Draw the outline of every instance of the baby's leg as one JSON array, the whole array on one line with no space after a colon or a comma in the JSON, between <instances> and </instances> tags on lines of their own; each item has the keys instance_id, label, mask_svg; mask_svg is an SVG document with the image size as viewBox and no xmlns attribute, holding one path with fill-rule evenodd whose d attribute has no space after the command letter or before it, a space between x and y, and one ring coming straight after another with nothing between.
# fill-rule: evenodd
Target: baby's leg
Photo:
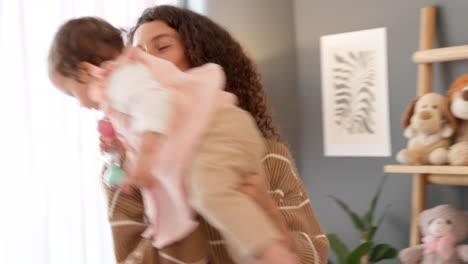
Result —
<instances>
[{"instance_id":1,"label":"baby's leg","mask_svg":"<svg viewBox=\"0 0 468 264\"><path fill-rule=\"evenodd\" d=\"M173 259L179 260L184 263L200 264L204 264L208 263L209 256L208 247L208 240L207 235L203 227L200 225L191 233L184 237L161 248L156 247L154 238L157 238L158 234L158 222L156 201L160 200L157 196L158 191L163 191L163 188L159 188L153 191L141 190L145 210L145 214L147 217L149 222L147 228L141 235L142 237L153 240L151 244L159 253L160 258L158 263L161 264L173 263L174 261L163 257L163 255L168 256ZM180 228L177 222L177 219L172 219L173 223L173 228Z\"/></svg>"},{"instance_id":2,"label":"baby's leg","mask_svg":"<svg viewBox=\"0 0 468 264\"><path fill-rule=\"evenodd\" d=\"M193 206L210 224L219 229L226 241L233 257L240 263L251 261L267 247L280 241L282 237L259 205L249 197L236 189L241 182L242 175L249 173L261 173L261 159L264 153L264 142L252 118L245 112L237 108L232 107L223 109L218 113L212 126L201 144L194 161L192 174L188 181L188 188Z\"/></svg>"}]
</instances>

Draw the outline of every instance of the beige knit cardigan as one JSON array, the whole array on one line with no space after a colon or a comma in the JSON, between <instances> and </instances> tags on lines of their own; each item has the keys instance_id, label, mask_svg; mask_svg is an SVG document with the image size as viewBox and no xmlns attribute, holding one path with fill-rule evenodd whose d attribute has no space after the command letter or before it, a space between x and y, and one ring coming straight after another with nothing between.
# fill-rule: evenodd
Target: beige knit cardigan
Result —
<instances>
[{"instance_id":1,"label":"beige knit cardigan","mask_svg":"<svg viewBox=\"0 0 468 264\"><path fill-rule=\"evenodd\" d=\"M109 221L111 225L113 235L115 255L118 263L151 264L175 264L194 263L201 258L200 254L207 246L209 254L209 264L229 264L233 263L226 250L224 242L218 231L212 227L202 219L200 219L201 225L192 235L185 239L160 250L153 248L150 241L140 236L146 227L143 204L140 193L132 196L117 191L113 191L103 184L108 203L109 213ZM267 153L262 161L270 188L270 192L278 207L287 226L294 243L294 249L303 264L326 264L329 245L328 240L324 234L313 209L306 191L299 177L293 160L289 151L283 144L266 139ZM199 241L199 236L204 236L208 241L207 245L194 242Z\"/></svg>"}]
</instances>

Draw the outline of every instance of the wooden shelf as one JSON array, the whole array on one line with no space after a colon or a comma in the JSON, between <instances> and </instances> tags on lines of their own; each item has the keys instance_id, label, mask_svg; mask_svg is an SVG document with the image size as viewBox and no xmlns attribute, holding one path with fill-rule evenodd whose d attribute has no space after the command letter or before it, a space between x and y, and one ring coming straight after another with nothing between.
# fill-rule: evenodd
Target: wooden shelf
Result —
<instances>
[{"instance_id":1,"label":"wooden shelf","mask_svg":"<svg viewBox=\"0 0 468 264\"><path fill-rule=\"evenodd\" d=\"M413 54L413 62L419 64L424 63L443 62L450 61L463 60L468 59L468 45L464 45L462 46L458 46L442 48L423 50L418 51Z\"/></svg>"},{"instance_id":2,"label":"wooden shelf","mask_svg":"<svg viewBox=\"0 0 468 264\"><path fill-rule=\"evenodd\" d=\"M412 174L412 189L411 194L412 198L411 215L410 244L414 246L421 243L421 234L418 219L420 213L426 208L427 192L427 184L450 185L459 185L468 186L468 166L418 166L396 165L388 165L383 168L386 173L399 173ZM420 20L420 28L419 47L418 51L413 54L413 61L417 64L418 70L417 95L421 96L432 91L432 82L433 76L432 67L432 63L468 59L468 45L438 48L434 48L434 44L436 28L436 6L426 6L421 9Z\"/></svg>"},{"instance_id":3,"label":"wooden shelf","mask_svg":"<svg viewBox=\"0 0 468 264\"><path fill-rule=\"evenodd\" d=\"M468 166L432 166L428 165L424 166L393 165L388 165L384 167L384 172L389 173L407 173L425 175L425 181L427 184L448 185L455 185L468 186Z\"/></svg>"},{"instance_id":4,"label":"wooden shelf","mask_svg":"<svg viewBox=\"0 0 468 264\"><path fill-rule=\"evenodd\" d=\"M442 166L424 165L420 166L400 165L388 165L384 167L384 172L389 173L400 173L423 174L447 174L464 175L468 175L468 166Z\"/></svg>"}]
</instances>

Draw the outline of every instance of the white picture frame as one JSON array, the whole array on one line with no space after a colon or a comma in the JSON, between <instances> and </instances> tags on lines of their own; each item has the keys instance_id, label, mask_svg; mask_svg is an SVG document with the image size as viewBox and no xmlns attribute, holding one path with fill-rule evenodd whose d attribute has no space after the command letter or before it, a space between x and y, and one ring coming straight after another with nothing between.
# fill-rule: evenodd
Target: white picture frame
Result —
<instances>
[{"instance_id":1,"label":"white picture frame","mask_svg":"<svg viewBox=\"0 0 468 264\"><path fill-rule=\"evenodd\" d=\"M391 156L391 146L389 116L388 87L386 28L372 29L324 36L320 38L321 50L322 103L324 143L324 156Z\"/></svg>"}]
</instances>

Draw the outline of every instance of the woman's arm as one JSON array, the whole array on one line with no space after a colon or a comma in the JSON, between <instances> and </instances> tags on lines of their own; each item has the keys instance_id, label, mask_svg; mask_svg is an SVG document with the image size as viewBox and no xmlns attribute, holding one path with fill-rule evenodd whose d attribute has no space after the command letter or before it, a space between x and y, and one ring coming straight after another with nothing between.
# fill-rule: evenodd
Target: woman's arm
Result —
<instances>
[{"instance_id":1,"label":"woman's arm","mask_svg":"<svg viewBox=\"0 0 468 264\"><path fill-rule=\"evenodd\" d=\"M273 222L276 227L281 233L285 240L286 246L291 249L294 249L293 241L289 233L288 228L280 212L277 208L277 206L275 202L269 193L268 183L264 182L263 178L256 174L248 174L243 176L243 184L237 189L252 198L262 207Z\"/></svg>"},{"instance_id":2,"label":"woman's arm","mask_svg":"<svg viewBox=\"0 0 468 264\"><path fill-rule=\"evenodd\" d=\"M118 263L125 261L132 254L139 254L142 250L145 251L144 257L148 262L146 263L157 263L153 252L149 252L141 248L141 247L145 242L141 235L147 227L144 220L144 211L141 196L137 191L130 195L125 194L119 190L115 191L110 189L107 185L103 184L104 193L107 199L108 218L112 233L115 257Z\"/></svg>"},{"instance_id":3,"label":"woman's arm","mask_svg":"<svg viewBox=\"0 0 468 264\"><path fill-rule=\"evenodd\" d=\"M288 149L283 145L279 143L271 141L267 141L268 154L264 158L263 163L271 195L266 194L264 184L254 175L248 176L241 190L255 199L269 214L276 223L279 229L283 231L287 229L291 246L301 260L301 263L326 263L329 246L328 241L321 227L315 214L306 191L300 179L292 157Z\"/></svg>"}]
</instances>

